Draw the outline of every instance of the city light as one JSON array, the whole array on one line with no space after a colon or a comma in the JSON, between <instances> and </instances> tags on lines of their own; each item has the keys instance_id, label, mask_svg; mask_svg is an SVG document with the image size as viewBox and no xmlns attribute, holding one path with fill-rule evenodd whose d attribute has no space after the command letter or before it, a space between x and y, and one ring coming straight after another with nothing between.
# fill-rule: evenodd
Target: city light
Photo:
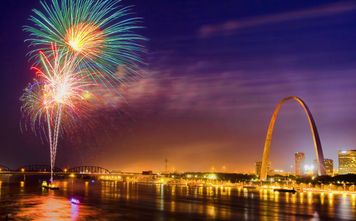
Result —
<instances>
[{"instance_id":1,"label":"city light","mask_svg":"<svg viewBox=\"0 0 356 221\"><path fill-rule=\"evenodd\" d=\"M215 174L210 174L206 177L209 179L213 180L217 179L217 175Z\"/></svg>"},{"instance_id":2,"label":"city light","mask_svg":"<svg viewBox=\"0 0 356 221\"><path fill-rule=\"evenodd\" d=\"M153 1L93 0L14 0L0 2L1 44L1 105L0 210L0 220L173 220L181 221L198 220L355 220L356 208L356 120L355 116L356 98L356 27L355 23L356 1L242 1L177 1L157 0Z\"/></svg>"},{"instance_id":3,"label":"city light","mask_svg":"<svg viewBox=\"0 0 356 221\"><path fill-rule=\"evenodd\" d=\"M310 165L306 164L305 166L304 164L304 171L307 173L311 173L309 172L314 171L315 168L314 165Z\"/></svg>"}]
</instances>

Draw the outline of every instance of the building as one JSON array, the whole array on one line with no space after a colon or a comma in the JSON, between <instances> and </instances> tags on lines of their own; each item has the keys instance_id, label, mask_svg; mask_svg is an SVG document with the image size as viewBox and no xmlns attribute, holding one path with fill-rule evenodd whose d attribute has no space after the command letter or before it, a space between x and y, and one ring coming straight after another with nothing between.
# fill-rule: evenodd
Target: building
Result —
<instances>
[{"instance_id":1,"label":"building","mask_svg":"<svg viewBox=\"0 0 356 221\"><path fill-rule=\"evenodd\" d=\"M142 171L142 175L153 175L153 171L152 170L148 170L146 171Z\"/></svg>"},{"instance_id":2,"label":"building","mask_svg":"<svg viewBox=\"0 0 356 221\"><path fill-rule=\"evenodd\" d=\"M260 162L259 160L257 163L256 161L255 168L255 174L259 177L260 175L262 164L261 160ZM272 163L268 162L267 167L267 173L269 174L271 171L271 164Z\"/></svg>"},{"instance_id":3,"label":"building","mask_svg":"<svg viewBox=\"0 0 356 221\"><path fill-rule=\"evenodd\" d=\"M356 174L356 150L343 150L338 152L338 156L339 166L338 173L341 174L347 174L351 173Z\"/></svg>"},{"instance_id":4,"label":"building","mask_svg":"<svg viewBox=\"0 0 356 221\"><path fill-rule=\"evenodd\" d=\"M260 161L256 162L255 167L255 173L259 178L260 175L262 163L263 162Z\"/></svg>"},{"instance_id":5,"label":"building","mask_svg":"<svg viewBox=\"0 0 356 221\"><path fill-rule=\"evenodd\" d=\"M295 175L298 176L299 176L303 175L303 171L305 159L305 154L302 152L296 152L295 155Z\"/></svg>"},{"instance_id":6,"label":"building","mask_svg":"<svg viewBox=\"0 0 356 221\"><path fill-rule=\"evenodd\" d=\"M288 176L290 173L281 169L272 169L274 170L270 170L270 174L268 175L275 175Z\"/></svg>"},{"instance_id":7,"label":"building","mask_svg":"<svg viewBox=\"0 0 356 221\"><path fill-rule=\"evenodd\" d=\"M326 175L333 176L334 172L333 171L333 160L331 159L324 159L324 160L323 164L325 169ZM317 176L318 174L318 167L319 165L316 159L314 159L313 162L313 168L310 168L311 164L309 167L309 169L312 169L313 171L314 172L308 171L304 171L304 172L309 174L307 175L312 175ZM306 167L308 168L308 165L307 165L303 167L305 168Z\"/></svg>"},{"instance_id":8,"label":"building","mask_svg":"<svg viewBox=\"0 0 356 221\"><path fill-rule=\"evenodd\" d=\"M324 167L327 175L332 176L333 174L333 168L334 170L333 164L333 160L331 159L324 159Z\"/></svg>"}]
</instances>

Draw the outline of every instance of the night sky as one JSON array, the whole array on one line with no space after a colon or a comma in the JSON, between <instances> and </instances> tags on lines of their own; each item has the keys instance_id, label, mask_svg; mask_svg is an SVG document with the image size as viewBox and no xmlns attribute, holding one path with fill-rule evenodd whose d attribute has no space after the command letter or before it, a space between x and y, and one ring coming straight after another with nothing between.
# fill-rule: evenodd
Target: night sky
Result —
<instances>
[{"instance_id":1,"label":"night sky","mask_svg":"<svg viewBox=\"0 0 356 221\"><path fill-rule=\"evenodd\" d=\"M95 165L125 171L164 170L164 159L168 158L170 169L181 171L208 171L213 167L220 172L225 165L227 172L249 172L254 170L254 163L261 159L267 126L275 105L285 96L294 95L301 97L311 109L318 127L325 157L337 161L337 151L343 149L355 149L356 145L356 5L354 1L279 0L273 1L252 0L248 1L188 0L173 1L161 0L123 0L122 5L134 5L136 15L144 18L143 23L146 28L140 32L150 40L146 43L148 53L144 56L147 65L142 68L143 78L129 87L125 93L127 104L117 103L115 111L105 112L99 110L95 120L95 128L87 129L86 124L79 125L76 133L64 135L60 141L57 159L58 166ZM35 76L29 69L31 65L26 56L28 49L24 41L27 37L21 27L27 24L32 8L39 8L39 0L1 0L0 5L0 46L0 106L0 163L15 169L25 164L49 164L49 147L30 131L20 131L21 115L19 98L25 85ZM311 163L315 155L307 120L302 109L294 102L288 102L282 109L275 130L271 153L272 167L288 170L293 162L293 152L302 151L307 154L307 162Z\"/></svg>"}]
</instances>

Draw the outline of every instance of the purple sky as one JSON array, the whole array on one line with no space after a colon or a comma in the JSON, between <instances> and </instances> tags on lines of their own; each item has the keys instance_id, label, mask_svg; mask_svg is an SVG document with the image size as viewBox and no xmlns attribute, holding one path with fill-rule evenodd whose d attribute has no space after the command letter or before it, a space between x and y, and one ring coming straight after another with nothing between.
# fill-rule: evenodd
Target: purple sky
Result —
<instances>
[{"instance_id":1,"label":"purple sky","mask_svg":"<svg viewBox=\"0 0 356 221\"><path fill-rule=\"evenodd\" d=\"M206 171L214 167L218 170L225 166L227 171L246 172L254 170L254 162L260 160L269 119L276 104L285 96L294 95L301 97L308 105L314 116L319 130L325 157L337 160L337 150L355 148L356 144L356 86L356 4L352 1L276 1L272 4L262 1L151 1L127 0L122 3L128 5L133 4L138 15L143 17L146 28L142 33L149 38L144 78L130 86L125 93L128 103L124 105L113 98L108 101L116 106L118 111L105 114L97 114L96 121L101 122L88 132L83 124L73 136L64 136L60 142L57 161L59 166L90 165L99 165L110 169L133 170L139 171L144 169L163 170L165 157L169 159L169 167L182 171ZM19 123L21 118L19 97L24 86L33 76L26 58L27 46L23 41L26 37L21 28L26 23L32 8L40 6L36 0L17 1L1 1L0 6L7 6L0 16L1 65L0 69L1 99L0 131L2 135L0 163L15 168L25 164L47 163L49 156L47 145L41 143L40 139L29 132L21 133ZM304 112L296 103L288 102L282 109L276 126L272 144L271 159L273 168L288 169L293 161L293 154L297 151L304 151L310 164L314 158L312 139Z\"/></svg>"}]
</instances>

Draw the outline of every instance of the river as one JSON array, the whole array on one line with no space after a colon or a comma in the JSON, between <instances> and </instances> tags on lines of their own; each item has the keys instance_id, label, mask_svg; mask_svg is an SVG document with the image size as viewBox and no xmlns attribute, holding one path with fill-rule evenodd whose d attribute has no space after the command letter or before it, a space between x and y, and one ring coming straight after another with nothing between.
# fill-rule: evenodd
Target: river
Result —
<instances>
[{"instance_id":1,"label":"river","mask_svg":"<svg viewBox=\"0 0 356 221\"><path fill-rule=\"evenodd\" d=\"M4 220L6 216L11 220L121 220L126 221L135 220L179 221L196 220L286 220L291 221L296 220L356 220L356 195L349 195L305 193L274 193L273 191L240 189L225 187L193 187L173 185L134 183L70 179L57 182L61 190L48 190L41 188L40 183L31 181L9 183L5 181L0 182L0 220ZM70 202L71 198L78 199L81 203L77 205Z\"/></svg>"}]
</instances>

